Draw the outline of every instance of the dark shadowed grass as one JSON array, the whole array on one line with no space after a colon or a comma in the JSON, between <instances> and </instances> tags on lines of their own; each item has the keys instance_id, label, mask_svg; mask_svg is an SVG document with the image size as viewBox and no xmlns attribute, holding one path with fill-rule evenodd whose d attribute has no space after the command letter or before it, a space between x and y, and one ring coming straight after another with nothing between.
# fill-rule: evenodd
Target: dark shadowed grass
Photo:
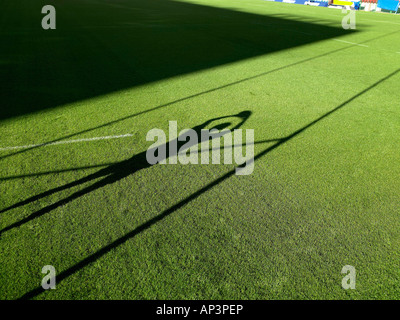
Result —
<instances>
[{"instance_id":1,"label":"dark shadowed grass","mask_svg":"<svg viewBox=\"0 0 400 320\"><path fill-rule=\"evenodd\" d=\"M0 89L2 98L1 119L38 111L171 77L218 66L343 35L345 31L340 28L287 18L238 11L170 0L90 1L60 0L55 3L57 11L57 30L42 30L41 25L41 7L48 2L41 1L18 1L8 3L2 11L5 21L0 37L5 46L0 55L2 76ZM287 29L308 35L306 37L288 33Z\"/></svg>"}]
</instances>

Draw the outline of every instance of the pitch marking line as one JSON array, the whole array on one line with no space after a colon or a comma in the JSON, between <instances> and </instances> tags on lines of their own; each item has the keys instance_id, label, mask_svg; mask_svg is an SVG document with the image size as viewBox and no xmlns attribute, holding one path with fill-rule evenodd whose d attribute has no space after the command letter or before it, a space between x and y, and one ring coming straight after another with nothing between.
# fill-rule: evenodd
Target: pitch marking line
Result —
<instances>
[{"instance_id":1,"label":"pitch marking line","mask_svg":"<svg viewBox=\"0 0 400 320\"><path fill-rule=\"evenodd\" d=\"M125 134L123 135L107 136L88 138L72 140L61 141L45 143L36 144L20 146L4 147L0 148L0 152L1 151L20 149L26 149L44 146L48 146L64 144L68 144L86 142L102 140L117 139L122 138L131 137L134 135L132 134Z\"/></svg>"},{"instance_id":2,"label":"pitch marking line","mask_svg":"<svg viewBox=\"0 0 400 320\"><path fill-rule=\"evenodd\" d=\"M369 46L361 44L351 42L337 39L332 39L332 40L345 43L364 47L369 47Z\"/></svg>"}]
</instances>

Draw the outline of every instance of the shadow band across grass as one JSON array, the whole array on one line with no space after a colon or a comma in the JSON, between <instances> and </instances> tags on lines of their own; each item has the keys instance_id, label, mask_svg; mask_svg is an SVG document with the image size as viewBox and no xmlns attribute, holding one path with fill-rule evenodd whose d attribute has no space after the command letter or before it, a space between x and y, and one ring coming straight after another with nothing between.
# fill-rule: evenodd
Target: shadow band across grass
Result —
<instances>
[{"instance_id":1,"label":"shadow band across grass","mask_svg":"<svg viewBox=\"0 0 400 320\"><path fill-rule=\"evenodd\" d=\"M290 64L267 71L245 78L219 86L219 87L214 88L187 96L161 105L135 113L126 116L115 120L110 121L100 125L77 132L46 142L46 144L52 143L60 141L86 133L118 123L144 114L171 106L175 104L195 98L204 95L248 81L256 79L270 74L276 72L308 62L351 48L356 46L359 44L352 44L319 55L304 59ZM41 146L24 149L1 156L0 155L0 160L35 149ZM361 44L370 42L398 32L399 31L395 31L382 36L372 38L359 43ZM7 180L7 178L0 178L0 180Z\"/></svg>"}]
</instances>

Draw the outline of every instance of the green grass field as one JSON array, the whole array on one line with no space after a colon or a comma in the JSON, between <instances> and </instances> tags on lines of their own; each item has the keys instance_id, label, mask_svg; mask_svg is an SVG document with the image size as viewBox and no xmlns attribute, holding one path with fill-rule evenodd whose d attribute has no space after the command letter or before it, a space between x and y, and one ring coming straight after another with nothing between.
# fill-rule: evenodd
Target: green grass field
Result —
<instances>
[{"instance_id":1,"label":"green grass field","mask_svg":"<svg viewBox=\"0 0 400 320\"><path fill-rule=\"evenodd\" d=\"M57 30L43 30L41 8L49 3L43 0L8 0L3 2L0 17L2 49L0 53L1 83L0 138L0 299L63 299L400 299L400 108L399 99L400 69L400 17L384 13L356 12L357 30L344 30L340 24L344 15L341 10L253 0L51 0L57 11ZM245 111L251 114L241 128L255 130L255 171L249 176L232 175L235 165L144 165L139 156L153 143L146 141L146 134L152 127L168 131L169 120L177 121L179 130L194 127L221 116L232 116ZM57 290L41 290L42 268L45 264L55 266L57 273ZM342 288L342 268L346 265L355 266L357 274L355 290ZM89 141L84 139L128 135L120 138ZM28 148L9 147L36 145Z\"/></svg>"}]
</instances>

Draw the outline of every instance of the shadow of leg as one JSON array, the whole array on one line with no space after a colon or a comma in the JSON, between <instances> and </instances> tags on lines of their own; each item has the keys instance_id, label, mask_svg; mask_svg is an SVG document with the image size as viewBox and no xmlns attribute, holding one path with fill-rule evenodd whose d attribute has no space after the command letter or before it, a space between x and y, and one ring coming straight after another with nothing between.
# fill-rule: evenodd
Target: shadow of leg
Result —
<instances>
[{"instance_id":1,"label":"shadow of leg","mask_svg":"<svg viewBox=\"0 0 400 320\"><path fill-rule=\"evenodd\" d=\"M0 213L3 213L12 209L18 208L19 207L41 199L57 192L71 188L103 176L104 176L111 173L110 172L109 167L92 174L85 177L64 185L59 187L57 187L34 196L17 203L4 209L0 210Z\"/></svg>"}]
</instances>

